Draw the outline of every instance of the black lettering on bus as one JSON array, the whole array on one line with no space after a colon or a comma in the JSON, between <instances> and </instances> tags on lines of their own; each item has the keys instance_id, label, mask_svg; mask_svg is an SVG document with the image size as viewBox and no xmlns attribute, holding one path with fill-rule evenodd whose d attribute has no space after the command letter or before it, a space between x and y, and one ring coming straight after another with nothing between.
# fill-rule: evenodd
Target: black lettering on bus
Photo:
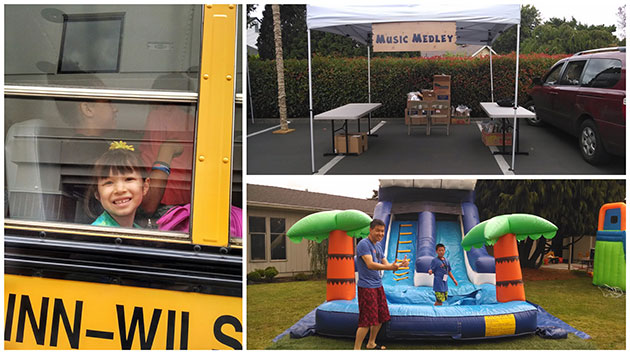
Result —
<instances>
[{"instance_id":1,"label":"black lettering on bus","mask_svg":"<svg viewBox=\"0 0 630 354\"><path fill-rule=\"evenodd\" d=\"M175 323L176 311L170 310L168 312L167 328L166 343L166 350L174 350Z\"/></svg>"},{"instance_id":2,"label":"black lettering on bus","mask_svg":"<svg viewBox=\"0 0 630 354\"><path fill-rule=\"evenodd\" d=\"M188 345L189 325L189 312L182 312L181 325L180 349L180 350L184 350L188 349Z\"/></svg>"},{"instance_id":3,"label":"black lettering on bus","mask_svg":"<svg viewBox=\"0 0 630 354\"><path fill-rule=\"evenodd\" d=\"M70 322L62 299L55 298L52 317L52 324L51 331L50 346L56 347L58 342L59 326L60 319L62 320L71 348L78 349L81 330L82 309L83 301L75 301L75 307L74 322L71 328Z\"/></svg>"},{"instance_id":4,"label":"black lettering on bus","mask_svg":"<svg viewBox=\"0 0 630 354\"><path fill-rule=\"evenodd\" d=\"M116 305L119 331L122 349L131 349L135 335L136 327L139 327L140 345L140 349L151 349L153 344L162 310L160 309L154 309L153 312L151 322L147 336L145 336L146 331L145 331L143 311L143 307L134 307L132 318L129 325L129 329L127 332L124 310L124 305Z\"/></svg>"},{"instance_id":5,"label":"black lettering on bus","mask_svg":"<svg viewBox=\"0 0 630 354\"><path fill-rule=\"evenodd\" d=\"M231 324L235 328L236 332L242 332L242 325L238 319L232 316L228 315L223 315L218 318L215 322L214 327L214 333L215 337L219 342L232 348L236 350L242 350L242 344L236 339L228 336L222 332L223 325L227 324Z\"/></svg>"},{"instance_id":6,"label":"black lettering on bus","mask_svg":"<svg viewBox=\"0 0 630 354\"><path fill-rule=\"evenodd\" d=\"M35 315L28 295L22 295L20 302L18 324L16 342L23 342L26 317L27 314L37 345L44 345L49 298L47 297L42 297L39 324L35 319Z\"/></svg>"},{"instance_id":7,"label":"black lettering on bus","mask_svg":"<svg viewBox=\"0 0 630 354\"><path fill-rule=\"evenodd\" d=\"M13 321L15 306L16 294L9 294L6 312L5 315L5 324L4 341L10 341L11 339Z\"/></svg>"}]
</instances>

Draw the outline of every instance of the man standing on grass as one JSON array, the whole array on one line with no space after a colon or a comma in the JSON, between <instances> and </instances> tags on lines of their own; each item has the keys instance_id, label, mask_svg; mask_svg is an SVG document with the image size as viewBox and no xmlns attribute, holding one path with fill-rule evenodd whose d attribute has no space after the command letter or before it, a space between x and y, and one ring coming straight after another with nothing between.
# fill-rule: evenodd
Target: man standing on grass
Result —
<instances>
[{"instance_id":1,"label":"man standing on grass","mask_svg":"<svg viewBox=\"0 0 630 354\"><path fill-rule=\"evenodd\" d=\"M383 239L385 230L384 222L375 218L370 224L370 231L369 236L358 243L356 248L357 258L357 268L359 279L357 283L358 289L359 320L354 347L355 350L360 350L364 339L368 331L370 332L366 349L387 349L383 346L378 345L375 341L382 324L390 319L387 303L379 271L384 270L396 271L400 267L407 267L409 263L406 257L402 262L388 263L378 242Z\"/></svg>"}]
</instances>

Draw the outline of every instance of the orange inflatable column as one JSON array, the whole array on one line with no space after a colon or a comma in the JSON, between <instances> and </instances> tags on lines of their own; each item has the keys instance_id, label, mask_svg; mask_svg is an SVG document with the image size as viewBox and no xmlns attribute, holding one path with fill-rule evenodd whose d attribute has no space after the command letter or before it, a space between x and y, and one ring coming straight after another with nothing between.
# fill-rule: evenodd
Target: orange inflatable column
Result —
<instances>
[{"instance_id":1,"label":"orange inflatable column","mask_svg":"<svg viewBox=\"0 0 630 354\"><path fill-rule=\"evenodd\" d=\"M329 235L328 253L327 274L327 294L326 301L337 300L352 300L355 296L355 273L354 260L353 239L345 231L339 230L332 230Z\"/></svg>"},{"instance_id":2,"label":"orange inflatable column","mask_svg":"<svg viewBox=\"0 0 630 354\"><path fill-rule=\"evenodd\" d=\"M506 234L499 239L494 246L494 253L496 269L496 296L498 302L521 301L525 301L525 295L524 288L516 238L514 234Z\"/></svg>"}]
</instances>

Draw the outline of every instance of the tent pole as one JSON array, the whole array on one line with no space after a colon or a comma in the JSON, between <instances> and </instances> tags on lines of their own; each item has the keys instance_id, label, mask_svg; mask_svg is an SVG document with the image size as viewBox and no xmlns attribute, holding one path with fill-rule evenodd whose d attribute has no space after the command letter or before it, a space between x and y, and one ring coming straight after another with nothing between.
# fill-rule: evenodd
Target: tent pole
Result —
<instances>
[{"instance_id":1,"label":"tent pole","mask_svg":"<svg viewBox=\"0 0 630 354\"><path fill-rule=\"evenodd\" d=\"M493 71L492 52L492 48L493 47L489 46L490 52L490 74L491 92L491 102L494 102L494 95L493 78Z\"/></svg>"},{"instance_id":2,"label":"tent pole","mask_svg":"<svg viewBox=\"0 0 630 354\"><path fill-rule=\"evenodd\" d=\"M249 103L251 115L251 120L253 125L254 124L254 120L253 103L252 93L251 89L250 76L248 65L247 63L247 81L249 97Z\"/></svg>"},{"instance_id":3,"label":"tent pole","mask_svg":"<svg viewBox=\"0 0 630 354\"><path fill-rule=\"evenodd\" d=\"M515 157L516 149L518 148L517 133L518 128L517 123L518 96L519 65L520 39L520 22L517 26L516 60L515 91L513 111L514 109L514 118L512 146L512 166L511 170L514 171L515 169Z\"/></svg>"},{"instance_id":4,"label":"tent pole","mask_svg":"<svg viewBox=\"0 0 630 354\"><path fill-rule=\"evenodd\" d=\"M371 103L371 76L370 69L371 71L370 58L370 49L369 44L368 42L367 49L368 68L367 73L368 71L368 103ZM371 116L371 111L370 114Z\"/></svg>"},{"instance_id":5,"label":"tent pole","mask_svg":"<svg viewBox=\"0 0 630 354\"><path fill-rule=\"evenodd\" d=\"M309 28L307 31L308 61L309 87L309 102L310 136L311 162L311 173L314 174L315 172L314 151L313 130L313 110L312 87L312 79L311 56L311 32Z\"/></svg>"}]
</instances>

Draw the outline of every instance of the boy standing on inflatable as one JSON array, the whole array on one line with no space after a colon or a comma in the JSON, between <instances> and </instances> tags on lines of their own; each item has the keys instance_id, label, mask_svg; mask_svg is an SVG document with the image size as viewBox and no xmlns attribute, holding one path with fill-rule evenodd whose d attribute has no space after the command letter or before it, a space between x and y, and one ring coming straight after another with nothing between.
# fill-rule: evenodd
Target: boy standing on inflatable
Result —
<instances>
[{"instance_id":1,"label":"boy standing on inflatable","mask_svg":"<svg viewBox=\"0 0 630 354\"><path fill-rule=\"evenodd\" d=\"M434 274L433 289L435 293L436 299L434 306L441 306L447 300L448 292L448 285L447 281L449 276L451 277L456 287L458 284L452 273L450 264L444 256L445 254L445 246L439 242L436 246L437 257L432 260L428 274Z\"/></svg>"},{"instance_id":2,"label":"boy standing on inflatable","mask_svg":"<svg viewBox=\"0 0 630 354\"><path fill-rule=\"evenodd\" d=\"M359 279L357 283L358 293L359 317L358 328L356 334L354 349L360 350L364 339L368 331L370 331L366 349L387 349L375 342L378 333L383 323L390 319L387 302L379 272L381 270L389 270L396 271L400 267L407 267L409 263L406 257L400 262L389 263L384 256L383 250L378 243L384 238L385 226L384 222L375 218L370 224L370 231L369 236L358 243L356 248L357 260L357 269Z\"/></svg>"}]
</instances>

